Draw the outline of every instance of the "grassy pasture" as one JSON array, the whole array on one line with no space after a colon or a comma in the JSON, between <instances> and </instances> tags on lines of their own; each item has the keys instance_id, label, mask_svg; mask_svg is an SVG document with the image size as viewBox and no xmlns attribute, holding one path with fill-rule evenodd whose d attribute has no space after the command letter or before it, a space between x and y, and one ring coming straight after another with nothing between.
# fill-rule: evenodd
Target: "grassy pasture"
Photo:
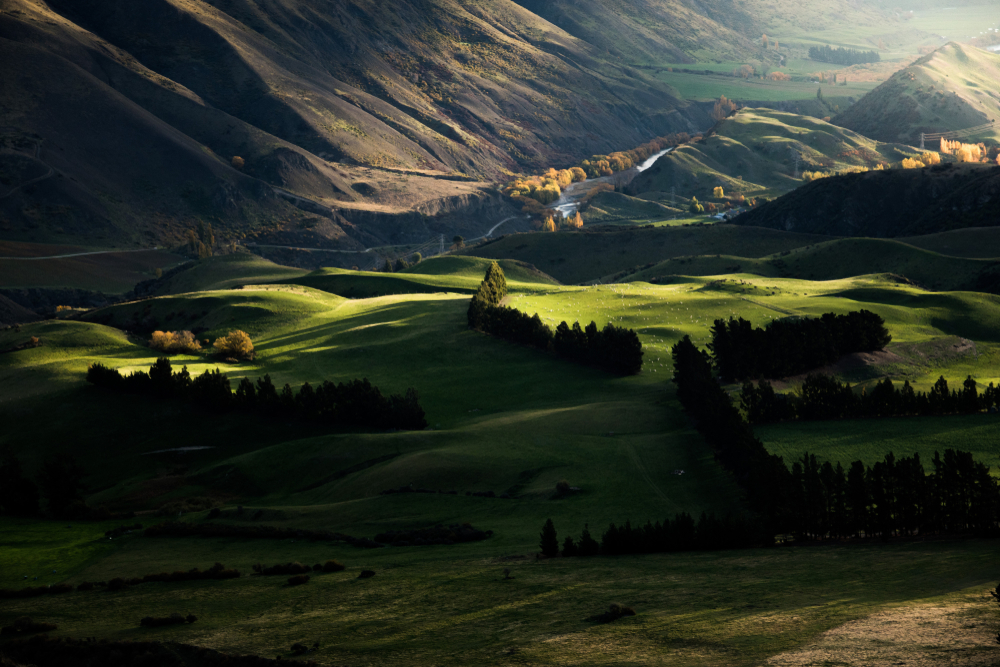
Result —
<instances>
[{"instance_id":1,"label":"grassy pasture","mask_svg":"<svg viewBox=\"0 0 1000 667\"><path fill-rule=\"evenodd\" d=\"M5 603L5 612L58 622L61 634L127 639L152 638L188 642L223 650L287 656L291 643L319 641L321 650L309 656L326 664L380 665L392 660L407 664L569 664L756 665L775 653L804 647L820 633L884 608L904 615L919 605L954 606L972 604L959 621L992 627L992 614L982 595L995 579L993 543L977 542L828 547L587 559L501 561L488 553L509 554L486 543L433 548L397 548L362 552L301 542L268 544L202 540L126 540L113 555L73 579L144 573L179 564L218 560L243 570L256 561L320 560L334 556L349 565L347 572L316 576L303 587L285 588L283 576L182 584L144 584L121 593L85 592ZM165 615L176 611L199 615L198 623L149 631L138 629L138 619L146 614ZM584 619L605 609L612 600L635 606L638 616L609 625L597 625ZM984 645L951 655L967 659L969 650L987 658L998 649ZM917 659L926 647L911 644L896 649ZM374 568L377 577L364 581L355 578L362 567ZM510 567L514 578L504 581L500 569ZM533 541L521 546L533 551Z\"/></svg>"},{"instance_id":2,"label":"grassy pasture","mask_svg":"<svg viewBox=\"0 0 1000 667\"><path fill-rule=\"evenodd\" d=\"M669 380L669 346L688 333L703 345L712 319L738 313L759 325L778 317L869 308L886 317L902 362L876 372L904 373L924 389L940 374L958 382L975 366L979 381L996 381L1000 299L970 293L930 293L874 275L819 281L753 275L681 277L664 286L641 282L587 287L559 285L527 266L506 263L512 304L550 322L596 320L636 328L647 351L643 374L621 379L466 330L467 284L479 281L487 259L454 256L425 261L406 274L331 273L330 290L377 290L385 277L408 281L425 292L353 299L301 285L270 285L165 296L93 313L121 324L137 314L205 328L209 337L236 326L253 333L259 357L231 366L207 357L177 356L195 372L218 365L234 380L269 373L278 385L367 377L388 393L416 386L432 427L420 433L340 433L240 415L217 417L178 404L96 394L81 379L91 360L132 369L151 364L157 354L115 329L92 322L50 321L0 333L3 348L37 334L44 345L0 357L0 446L14 446L32 471L46 453L74 451L87 466L90 503L154 508L167 501L206 496L223 505L266 509L265 524L338 530L367 537L386 529L468 521L497 533L484 543L368 550L298 541L125 538L101 540L102 525L1 521L0 587L21 585L23 574L57 573L44 583L104 579L222 563L248 572L253 562L320 562L335 556L350 567L346 573L318 576L301 588L284 588L284 577L242 578L234 581L141 585L118 595L102 592L10 601L0 607L0 620L23 615L60 624L59 634L135 639L153 636L227 650L286 656L292 642L321 643L316 659L332 664L603 664L750 665L808 645L822 632L882 610L904 613L919 606L977 605L962 618L981 626L991 610L979 599L995 577L995 544L977 541L817 547L582 560L534 561L539 526L551 516L561 536L577 535L585 522L598 533L610 522L655 520L682 510L723 512L735 505L739 493L678 408ZM715 227L627 230L634 248L669 240L671 253L722 241L760 252L816 243L813 237ZM869 444L846 423L833 425L830 445L816 435L761 431L767 444L790 455L804 436L817 453L852 447L872 457L891 435L894 452L907 454L905 430L877 422L885 437ZM978 454L998 458L988 417L931 419L923 437L911 430L917 450L960 439L946 434L949 428L976 440ZM587 241L574 261L581 272L599 252L615 254L617 233L515 235L488 245ZM140 632L138 617L176 612L199 615L195 625ZM640 615L605 627L584 621L615 601L635 606ZM957 336L975 340L979 358L949 350ZM379 494L409 484L458 494ZM565 478L581 492L553 498L554 485ZM511 493L513 500L465 496L481 490ZM355 579L361 567L379 572L371 581ZM151 454L180 446L210 449ZM181 518L202 522L204 512Z\"/></svg>"},{"instance_id":3,"label":"grassy pasture","mask_svg":"<svg viewBox=\"0 0 1000 667\"><path fill-rule=\"evenodd\" d=\"M722 75L693 74L681 72L662 71L655 77L675 88L683 99L705 102L718 99L723 95L730 99L740 101L780 102L801 100L806 101L816 97L817 83L809 81L776 81L756 79L745 79ZM829 104L846 106L848 97L859 98L877 86L877 82L853 81L849 79L848 86L825 86L824 94ZM839 67L831 64L809 61L813 66L810 72L825 71ZM691 69L702 68L700 64L696 66L684 66Z\"/></svg>"}]
</instances>

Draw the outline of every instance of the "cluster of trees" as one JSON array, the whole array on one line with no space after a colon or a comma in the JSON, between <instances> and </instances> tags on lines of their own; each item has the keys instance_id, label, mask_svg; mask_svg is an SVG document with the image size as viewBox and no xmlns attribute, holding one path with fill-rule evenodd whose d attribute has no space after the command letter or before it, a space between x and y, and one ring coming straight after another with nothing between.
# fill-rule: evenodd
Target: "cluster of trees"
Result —
<instances>
[{"instance_id":1,"label":"cluster of trees","mask_svg":"<svg viewBox=\"0 0 1000 667\"><path fill-rule=\"evenodd\" d=\"M803 539L880 537L885 538L916 535L973 533L979 535L992 535L997 533L1000 516L1000 489L985 464L975 461L971 453L946 449L942 458L937 451L932 460L933 473L927 474L918 453L897 460L891 452L873 466L866 466L860 461L854 461L846 471L840 463L825 462L820 465L814 455L806 454L792 465L784 522L793 534Z\"/></svg>"},{"instance_id":2,"label":"cluster of trees","mask_svg":"<svg viewBox=\"0 0 1000 667\"><path fill-rule=\"evenodd\" d=\"M724 119L739 108L738 105L733 102L723 95L715 102L711 116L714 121L720 121Z\"/></svg>"},{"instance_id":3,"label":"cluster of trees","mask_svg":"<svg viewBox=\"0 0 1000 667\"><path fill-rule=\"evenodd\" d=\"M85 519L93 513L83 502L82 494L84 489L82 481L84 471L73 456L50 456L45 459L34 480L25 475L20 461L10 449L6 448L0 454L0 512L13 516L37 516L40 512L43 498L48 515L62 518Z\"/></svg>"},{"instance_id":4,"label":"cluster of trees","mask_svg":"<svg viewBox=\"0 0 1000 667\"><path fill-rule=\"evenodd\" d=\"M517 178L508 184L502 191L508 196L523 203L525 207L523 212L541 215L545 207L559 199L563 189L573 183L604 176L609 176L629 169L668 147L683 144L690 140L688 133L678 133L657 138L632 150L615 152L607 155L595 155L582 161L577 166L562 170L550 169L542 175Z\"/></svg>"},{"instance_id":5,"label":"cluster of trees","mask_svg":"<svg viewBox=\"0 0 1000 667\"><path fill-rule=\"evenodd\" d=\"M989 153L984 143L974 144L967 144L959 141L940 138L940 154L954 154L958 162L981 162L986 160L985 156Z\"/></svg>"},{"instance_id":6,"label":"cluster of trees","mask_svg":"<svg viewBox=\"0 0 1000 667\"><path fill-rule=\"evenodd\" d=\"M846 48L841 48L826 46L814 46L809 49L808 54L810 59L815 61L828 62L843 65L849 65L880 62L881 58L877 51L864 51Z\"/></svg>"},{"instance_id":7,"label":"cluster of trees","mask_svg":"<svg viewBox=\"0 0 1000 667\"><path fill-rule=\"evenodd\" d=\"M882 317L866 309L842 315L827 313L818 318L783 319L770 322L765 328L755 327L744 318L716 319L711 329L712 341L708 346L716 368L723 379L730 382L758 377L771 378L795 375L834 362L844 355L857 352L868 352L882 349L892 340Z\"/></svg>"},{"instance_id":8,"label":"cluster of trees","mask_svg":"<svg viewBox=\"0 0 1000 667\"><path fill-rule=\"evenodd\" d=\"M186 249L189 254L199 259L203 259L212 256L215 243L215 236L211 224L199 220L198 224L196 229L192 228L187 230L186 235Z\"/></svg>"},{"instance_id":9,"label":"cluster of trees","mask_svg":"<svg viewBox=\"0 0 1000 667\"><path fill-rule=\"evenodd\" d=\"M168 521L145 528L145 537L216 537L246 539L261 539L327 541L343 541L358 547L377 548L385 546L369 539L354 537L346 534L329 531L287 528L264 525L251 526L230 524L208 523L196 523L173 521Z\"/></svg>"},{"instance_id":10,"label":"cluster of trees","mask_svg":"<svg viewBox=\"0 0 1000 667\"><path fill-rule=\"evenodd\" d=\"M974 461L970 453L946 450L943 460L936 452L933 462L934 474L927 476L917 455L897 461L891 454L871 468L856 460L846 473L840 463L818 465L814 456L808 456L789 470L781 458L767 452L713 375L709 356L685 337L672 348L678 397L723 466L734 474L736 480L746 489L749 508L760 516L765 535L792 533L802 538L845 537L887 537L920 533L957 533L996 534L1000 520L1000 489L984 464Z\"/></svg>"},{"instance_id":11,"label":"cluster of trees","mask_svg":"<svg viewBox=\"0 0 1000 667\"><path fill-rule=\"evenodd\" d=\"M202 346L191 331L183 330L185 331L154 331L151 337L150 344L150 348L170 354L183 353L195 353L201 350Z\"/></svg>"},{"instance_id":12,"label":"cluster of trees","mask_svg":"<svg viewBox=\"0 0 1000 667\"><path fill-rule=\"evenodd\" d=\"M577 321L570 327L565 321L560 323L555 332L541 320L537 313L531 316L516 309L498 305L507 293L506 280L499 265L494 261L487 270L485 277L471 301L468 312L469 328L510 341L555 353L569 360L602 368L610 372L622 375L636 374L641 370L643 353L641 342L634 330L618 327L609 323L600 331L593 321L584 330Z\"/></svg>"},{"instance_id":13,"label":"cluster of trees","mask_svg":"<svg viewBox=\"0 0 1000 667\"><path fill-rule=\"evenodd\" d=\"M821 420L881 417L969 414L995 410L1000 404L1000 387L995 387L992 382L980 395L975 379L968 375L961 390L949 390L947 381L942 375L928 392L915 392L907 380L899 388L888 378L878 382L872 390L857 392L847 383L842 383L830 376L810 374L806 379L797 395L778 394L767 380L762 380L755 385L751 382L744 383L740 396L740 405L748 421L753 424L790 420Z\"/></svg>"},{"instance_id":14,"label":"cluster of trees","mask_svg":"<svg viewBox=\"0 0 1000 667\"><path fill-rule=\"evenodd\" d=\"M915 158L904 158L901 163L902 168L906 169L921 168L932 166L940 163L941 161L939 153L933 152L926 152Z\"/></svg>"},{"instance_id":15,"label":"cluster of trees","mask_svg":"<svg viewBox=\"0 0 1000 667\"><path fill-rule=\"evenodd\" d=\"M304 565L298 562L294 562L283 564L278 564L271 566L266 566L262 564L256 564L252 566L255 575L262 576L307 574L305 573L316 572L329 573L342 571L346 569L344 565L335 560L329 560L324 564L316 564L313 566Z\"/></svg>"},{"instance_id":16,"label":"cluster of trees","mask_svg":"<svg viewBox=\"0 0 1000 667\"><path fill-rule=\"evenodd\" d=\"M560 550L553 551L553 544L558 545L556 530L550 519L543 527L541 538L542 553L553 557L557 552L566 557L602 555L620 555L650 553L662 553L699 550L717 550L754 547L767 543L767 537L763 531L761 522L749 514L729 514L720 519L713 515L703 513L698 521L686 513L679 513L673 518L633 527L628 520L621 527L611 523L604 532L599 544L591 535L586 525L578 541L571 536L566 537Z\"/></svg>"},{"instance_id":17,"label":"cluster of trees","mask_svg":"<svg viewBox=\"0 0 1000 667\"><path fill-rule=\"evenodd\" d=\"M139 371L123 376L119 371L97 363L88 367L87 381L102 389L161 398L182 398L217 412L224 412L233 409L281 418L295 418L338 425L410 430L426 428L426 420L415 390L411 388L403 395L385 396L366 379L336 384L326 381L314 388L307 382L295 393L287 383L279 393L268 374L254 382L248 378L242 378L234 394L227 376L218 370L206 370L201 376L191 377L186 366L180 371L174 371L168 358L159 358L147 372Z\"/></svg>"}]
</instances>

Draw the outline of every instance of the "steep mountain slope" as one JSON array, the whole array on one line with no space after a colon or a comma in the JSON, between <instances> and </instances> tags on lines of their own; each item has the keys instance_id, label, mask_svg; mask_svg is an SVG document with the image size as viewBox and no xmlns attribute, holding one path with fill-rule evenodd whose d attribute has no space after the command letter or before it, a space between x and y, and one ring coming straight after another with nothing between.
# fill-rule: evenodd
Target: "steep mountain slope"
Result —
<instances>
[{"instance_id":1,"label":"steep mountain slope","mask_svg":"<svg viewBox=\"0 0 1000 667\"><path fill-rule=\"evenodd\" d=\"M780 194L802 185L802 171L841 171L853 168L870 168L882 163L898 162L916 151L903 145L880 143L813 117L765 109L743 109L721 122L701 140L682 146L663 157L631 182L628 189L631 194L663 193L675 188L677 195L702 199L711 196L714 187L722 186L726 194L741 193L745 195ZM801 157L796 175L796 154Z\"/></svg>"},{"instance_id":2,"label":"steep mountain slope","mask_svg":"<svg viewBox=\"0 0 1000 667\"><path fill-rule=\"evenodd\" d=\"M635 0L625 3L608 0L515 0L519 4L576 37L632 64L690 63L700 56L732 61L744 58L760 50L753 40L761 35L762 29L752 13L733 0L718 2L672 2L665 0Z\"/></svg>"},{"instance_id":3,"label":"steep mountain slope","mask_svg":"<svg viewBox=\"0 0 1000 667\"><path fill-rule=\"evenodd\" d=\"M1000 55L966 45L951 42L894 74L891 78L833 119L834 123L881 141L898 141L919 145L920 133L939 133L976 127L1000 120ZM1000 137L1000 127L973 135L969 141Z\"/></svg>"},{"instance_id":4,"label":"steep mountain slope","mask_svg":"<svg viewBox=\"0 0 1000 667\"><path fill-rule=\"evenodd\" d=\"M935 233L959 228L994 226L1000 224L996 211L996 203L1000 197L1000 167L974 163L952 163L921 169L897 169L845 175L818 180L735 218L735 224L817 234L884 238Z\"/></svg>"},{"instance_id":5,"label":"steep mountain slope","mask_svg":"<svg viewBox=\"0 0 1000 667\"><path fill-rule=\"evenodd\" d=\"M199 218L214 220L221 237L231 240L244 236L350 247L402 241L455 228L428 226L424 216L452 212L457 225L497 208L497 200L475 181L638 145L653 136L707 127L705 111L674 99L669 88L615 62L602 51L562 31L509 0L478 3L461 0L408 0L388 4L362 0L153 0L138 5L120 0L1 0L0 5L0 58L18 66L2 72L5 97L0 119L7 140L0 172L18 172L4 181L0 232L40 240L62 235L105 238L119 242L174 241ZM54 204L70 211L66 225L50 214L26 215ZM307 220L293 219L291 204L308 211ZM59 196L34 197L41 190L61 189ZM51 172L32 192L28 181ZM229 165L233 155L244 159L238 170ZM395 220L384 215L420 211Z\"/></svg>"}]
</instances>

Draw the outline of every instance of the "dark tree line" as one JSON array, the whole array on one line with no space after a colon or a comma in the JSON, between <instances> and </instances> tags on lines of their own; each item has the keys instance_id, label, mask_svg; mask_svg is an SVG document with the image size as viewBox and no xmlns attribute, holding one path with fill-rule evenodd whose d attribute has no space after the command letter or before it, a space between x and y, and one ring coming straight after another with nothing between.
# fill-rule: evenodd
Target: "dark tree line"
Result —
<instances>
[{"instance_id":1,"label":"dark tree line","mask_svg":"<svg viewBox=\"0 0 1000 667\"><path fill-rule=\"evenodd\" d=\"M580 538L566 537L559 551L556 530L550 519L543 528L541 545L543 553L550 557L560 553L564 556L622 555L648 553L662 553L699 550L721 550L759 546L767 542L761 521L749 514L729 514L720 519L714 515L703 513L698 521L686 513L678 513L675 518L633 527L628 520L621 526L610 524L599 542L590 535L589 528L585 526Z\"/></svg>"},{"instance_id":2,"label":"dark tree line","mask_svg":"<svg viewBox=\"0 0 1000 667\"><path fill-rule=\"evenodd\" d=\"M244 377L233 393L227 376L217 369L205 371L202 375L192 378L186 367L173 372L169 359L160 358L150 367L149 372L137 371L124 376L117 370L95 363L88 368L87 380L99 388L120 392L145 395L157 398L177 398L184 399L217 412L226 412L234 409L272 417L293 418L342 426L412 430L426 428L425 414L419 403L417 392L411 388L403 395L385 396L366 379L335 384L327 380L314 388L307 382L296 393L288 383L279 391L268 375L253 381Z\"/></svg>"},{"instance_id":3,"label":"dark tree line","mask_svg":"<svg viewBox=\"0 0 1000 667\"><path fill-rule=\"evenodd\" d=\"M562 357L578 363L596 366L615 374L630 375L639 373L642 365L642 344L634 330L618 327L608 322L602 330L592 321L584 330L577 321L570 327L565 321L560 323L555 332L541 320L537 313L531 316L516 309L499 305L506 292L506 281L498 264L494 261L489 268L477 292L472 298L468 312L469 328L523 345L553 352Z\"/></svg>"},{"instance_id":4,"label":"dark tree line","mask_svg":"<svg viewBox=\"0 0 1000 667\"><path fill-rule=\"evenodd\" d=\"M814 455L806 457L789 471L782 458L768 453L714 377L708 355L685 337L673 347L674 377L680 401L716 454L718 460L746 490L749 508L760 516L766 534L792 533L802 538L845 537L888 537L913 534L944 533L996 534L1000 517L1000 489L984 464L974 461L970 453L946 450L943 459L936 453L933 462L934 472L927 476L918 455L897 460L890 453L884 461L867 468L861 461L852 462L847 473L840 463L817 465Z\"/></svg>"},{"instance_id":5,"label":"dark tree line","mask_svg":"<svg viewBox=\"0 0 1000 667\"><path fill-rule=\"evenodd\" d=\"M949 390L948 383L942 375L928 392L915 392L907 380L898 388L889 378L879 382L869 392L865 387L858 393L848 384L824 375L808 375L798 395L776 393L769 381L762 380L755 385L751 382L744 383L740 396L740 405L750 423L755 424L789 420L818 420L962 414L974 414L983 411L995 411L1000 401L1000 389L991 384L980 394L975 380L969 375L960 390Z\"/></svg>"},{"instance_id":6,"label":"dark tree line","mask_svg":"<svg viewBox=\"0 0 1000 667\"><path fill-rule=\"evenodd\" d=\"M843 65L849 65L880 62L881 58L877 51L864 51L846 48L841 48L826 46L814 46L809 49L808 53L811 60L833 63Z\"/></svg>"},{"instance_id":7,"label":"dark tree line","mask_svg":"<svg viewBox=\"0 0 1000 667\"><path fill-rule=\"evenodd\" d=\"M846 354L882 350L892 339L881 317L867 310L861 310L842 315L827 313L818 318L803 318L771 321L765 328L755 327L746 319L715 320L711 329L712 341L708 346L718 373L727 382L740 381L751 378L776 378L799 374L834 362Z\"/></svg>"},{"instance_id":8,"label":"dark tree line","mask_svg":"<svg viewBox=\"0 0 1000 667\"><path fill-rule=\"evenodd\" d=\"M25 475L20 461L9 448L0 453L0 513L13 516L36 516L41 512L43 498L47 514L62 518L87 518L92 512L83 502L83 469L73 456L50 456L45 458L34 480Z\"/></svg>"}]
</instances>

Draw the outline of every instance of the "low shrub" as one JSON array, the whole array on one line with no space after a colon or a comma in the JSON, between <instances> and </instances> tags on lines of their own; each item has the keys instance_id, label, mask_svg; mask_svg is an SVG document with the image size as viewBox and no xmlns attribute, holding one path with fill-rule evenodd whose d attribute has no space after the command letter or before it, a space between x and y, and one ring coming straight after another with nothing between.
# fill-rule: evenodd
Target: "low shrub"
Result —
<instances>
[{"instance_id":1,"label":"low shrub","mask_svg":"<svg viewBox=\"0 0 1000 667\"><path fill-rule=\"evenodd\" d=\"M77 587L77 591L90 591L94 589L95 585L90 582L81 582Z\"/></svg>"},{"instance_id":2,"label":"low shrub","mask_svg":"<svg viewBox=\"0 0 1000 667\"><path fill-rule=\"evenodd\" d=\"M151 338L150 345L151 348L171 354L182 353L194 354L201 350L201 345L191 331L174 331L170 332L158 331L154 331Z\"/></svg>"},{"instance_id":3,"label":"low shrub","mask_svg":"<svg viewBox=\"0 0 1000 667\"><path fill-rule=\"evenodd\" d=\"M6 636L17 635L25 635L53 631L57 629L56 624L34 622L30 617L25 616L16 619L11 625L0 628L0 635Z\"/></svg>"},{"instance_id":4,"label":"low shrub","mask_svg":"<svg viewBox=\"0 0 1000 667\"><path fill-rule=\"evenodd\" d=\"M360 579L366 579L374 577L377 574L371 570L362 570L357 577Z\"/></svg>"},{"instance_id":5,"label":"low shrub","mask_svg":"<svg viewBox=\"0 0 1000 667\"><path fill-rule=\"evenodd\" d=\"M307 583L310 579L309 575L302 574L290 577L287 581L288 586L296 586L301 585Z\"/></svg>"},{"instance_id":6,"label":"low shrub","mask_svg":"<svg viewBox=\"0 0 1000 667\"><path fill-rule=\"evenodd\" d=\"M121 591L127 589L129 585L126 580L120 577L116 577L108 581L107 587L109 591L114 592Z\"/></svg>"},{"instance_id":7,"label":"low shrub","mask_svg":"<svg viewBox=\"0 0 1000 667\"><path fill-rule=\"evenodd\" d=\"M194 622L198 619L192 613L185 617L178 613L173 613L167 617L154 617L150 616L140 619L140 627L161 627L173 625L189 624Z\"/></svg>"},{"instance_id":8,"label":"low shrub","mask_svg":"<svg viewBox=\"0 0 1000 667\"><path fill-rule=\"evenodd\" d=\"M346 566L335 560L329 560L324 563L322 567L322 571L327 573L336 572L342 571L346 569Z\"/></svg>"},{"instance_id":9,"label":"low shrub","mask_svg":"<svg viewBox=\"0 0 1000 667\"><path fill-rule=\"evenodd\" d=\"M269 567L259 564L253 565L254 574L267 576L272 575L292 575L305 574L311 572L315 569L297 562L273 565Z\"/></svg>"},{"instance_id":10,"label":"low shrub","mask_svg":"<svg viewBox=\"0 0 1000 667\"><path fill-rule=\"evenodd\" d=\"M10 599L38 597L69 592L73 590L73 586L66 584L58 584L51 586L28 587L21 589L0 589L0 599Z\"/></svg>"},{"instance_id":11,"label":"low shrub","mask_svg":"<svg viewBox=\"0 0 1000 667\"><path fill-rule=\"evenodd\" d=\"M607 612L590 617L586 620L601 623L609 623L624 617L633 616L637 613L632 608L616 603L612 603Z\"/></svg>"}]
</instances>

